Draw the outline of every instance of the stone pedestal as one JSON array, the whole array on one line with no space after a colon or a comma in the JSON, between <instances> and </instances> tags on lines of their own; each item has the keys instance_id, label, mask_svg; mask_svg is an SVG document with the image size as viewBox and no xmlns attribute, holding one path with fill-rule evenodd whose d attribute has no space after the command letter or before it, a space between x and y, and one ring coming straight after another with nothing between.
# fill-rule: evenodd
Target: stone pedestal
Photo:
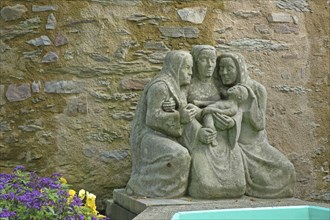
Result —
<instances>
[{"instance_id":1,"label":"stone pedestal","mask_svg":"<svg viewBox=\"0 0 330 220\"><path fill-rule=\"evenodd\" d=\"M108 202L107 207L108 212L106 216L110 216L111 220L140 220L163 219L170 220L175 213L183 211L204 210L238 208L268 207L279 206L287 206L310 205L325 207L330 208L330 204L305 201L294 198L272 199L261 199L244 196L242 198L236 199L208 200L194 199L190 197L183 197L175 199L151 198L146 198L126 195L123 189L115 189L113 193L113 202Z\"/></svg>"}]
</instances>

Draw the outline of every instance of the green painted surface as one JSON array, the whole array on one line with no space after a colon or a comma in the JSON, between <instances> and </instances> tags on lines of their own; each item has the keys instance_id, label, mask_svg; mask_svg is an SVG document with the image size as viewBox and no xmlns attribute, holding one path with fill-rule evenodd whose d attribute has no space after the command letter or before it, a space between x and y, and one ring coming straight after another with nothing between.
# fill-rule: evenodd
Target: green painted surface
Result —
<instances>
[{"instance_id":1,"label":"green painted surface","mask_svg":"<svg viewBox=\"0 0 330 220\"><path fill-rule=\"evenodd\" d=\"M273 207L251 208L230 209L216 210L193 211L185 212L179 212L175 214L172 218L172 220L253 220L304 220L330 220L330 209L321 207L313 206L288 206L286 207Z\"/></svg>"}]
</instances>

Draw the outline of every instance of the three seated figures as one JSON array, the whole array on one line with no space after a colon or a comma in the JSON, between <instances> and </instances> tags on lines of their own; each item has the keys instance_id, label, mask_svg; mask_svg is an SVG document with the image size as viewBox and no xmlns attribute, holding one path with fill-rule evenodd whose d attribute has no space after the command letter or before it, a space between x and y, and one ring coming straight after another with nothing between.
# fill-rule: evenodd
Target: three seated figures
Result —
<instances>
[{"instance_id":1,"label":"three seated figures","mask_svg":"<svg viewBox=\"0 0 330 220\"><path fill-rule=\"evenodd\" d=\"M207 45L198 45L193 47L191 53L183 51L172 51L167 54L161 72L145 88L140 99L132 126L130 141L132 152L132 173L126 188L126 194L147 197L159 197L172 198L188 195L194 198L214 199L227 198L236 198L245 195L262 198L279 198L292 196L295 179L295 172L293 164L279 151L270 145L266 135L265 126L267 93L265 87L248 76L246 65L242 56L238 54L222 54L217 58L215 48Z\"/></svg>"}]
</instances>

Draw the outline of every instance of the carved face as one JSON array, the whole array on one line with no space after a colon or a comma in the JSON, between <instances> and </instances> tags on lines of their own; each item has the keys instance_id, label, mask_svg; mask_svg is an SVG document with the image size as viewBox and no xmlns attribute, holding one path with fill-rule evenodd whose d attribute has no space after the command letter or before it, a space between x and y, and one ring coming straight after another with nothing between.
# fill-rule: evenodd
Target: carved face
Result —
<instances>
[{"instance_id":1,"label":"carved face","mask_svg":"<svg viewBox=\"0 0 330 220\"><path fill-rule=\"evenodd\" d=\"M186 85L190 84L192 72L193 62L192 57L188 56L190 57L185 57L182 63L181 67L179 71L179 82L180 86Z\"/></svg>"},{"instance_id":2,"label":"carved face","mask_svg":"<svg viewBox=\"0 0 330 220\"><path fill-rule=\"evenodd\" d=\"M248 97L248 90L243 86L237 85L232 87L227 90L227 93L230 98L230 99L235 100L239 102L245 101Z\"/></svg>"},{"instance_id":3,"label":"carved face","mask_svg":"<svg viewBox=\"0 0 330 220\"><path fill-rule=\"evenodd\" d=\"M231 58L223 58L220 60L219 67L219 73L218 73L221 78L223 84L226 85L230 85L234 84L237 78L238 73L236 66L234 62Z\"/></svg>"},{"instance_id":4,"label":"carved face","mask_svg":"<svg viewBox=\"0 0 330 220\"><path fill-rule=\"evenodd\" d=\"M214 71L216 64L216 56L215 51L211 50L202 50L199 55L197 61L197 68L199 75L199 77L200 79L209 78L211 77Z\"/></svg>"}]
</instances>

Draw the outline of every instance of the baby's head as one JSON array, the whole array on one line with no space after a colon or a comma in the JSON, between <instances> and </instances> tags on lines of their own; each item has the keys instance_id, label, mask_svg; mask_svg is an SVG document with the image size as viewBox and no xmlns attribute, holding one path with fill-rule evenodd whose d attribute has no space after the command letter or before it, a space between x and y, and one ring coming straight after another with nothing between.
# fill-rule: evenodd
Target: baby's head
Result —
<instances>
[{"instance_id":1,"label":"baby's head","mask_svg":"<svg viewBox=\"0 0 330 220\"><path fill-rule=\"evenodd\" d=\"M227 93L230 100L235 100L240 103L246 100L247 100L248 96L248 92L247 88L241 85L235 85L227 90Z\"/></svg>"}]
</instances>

